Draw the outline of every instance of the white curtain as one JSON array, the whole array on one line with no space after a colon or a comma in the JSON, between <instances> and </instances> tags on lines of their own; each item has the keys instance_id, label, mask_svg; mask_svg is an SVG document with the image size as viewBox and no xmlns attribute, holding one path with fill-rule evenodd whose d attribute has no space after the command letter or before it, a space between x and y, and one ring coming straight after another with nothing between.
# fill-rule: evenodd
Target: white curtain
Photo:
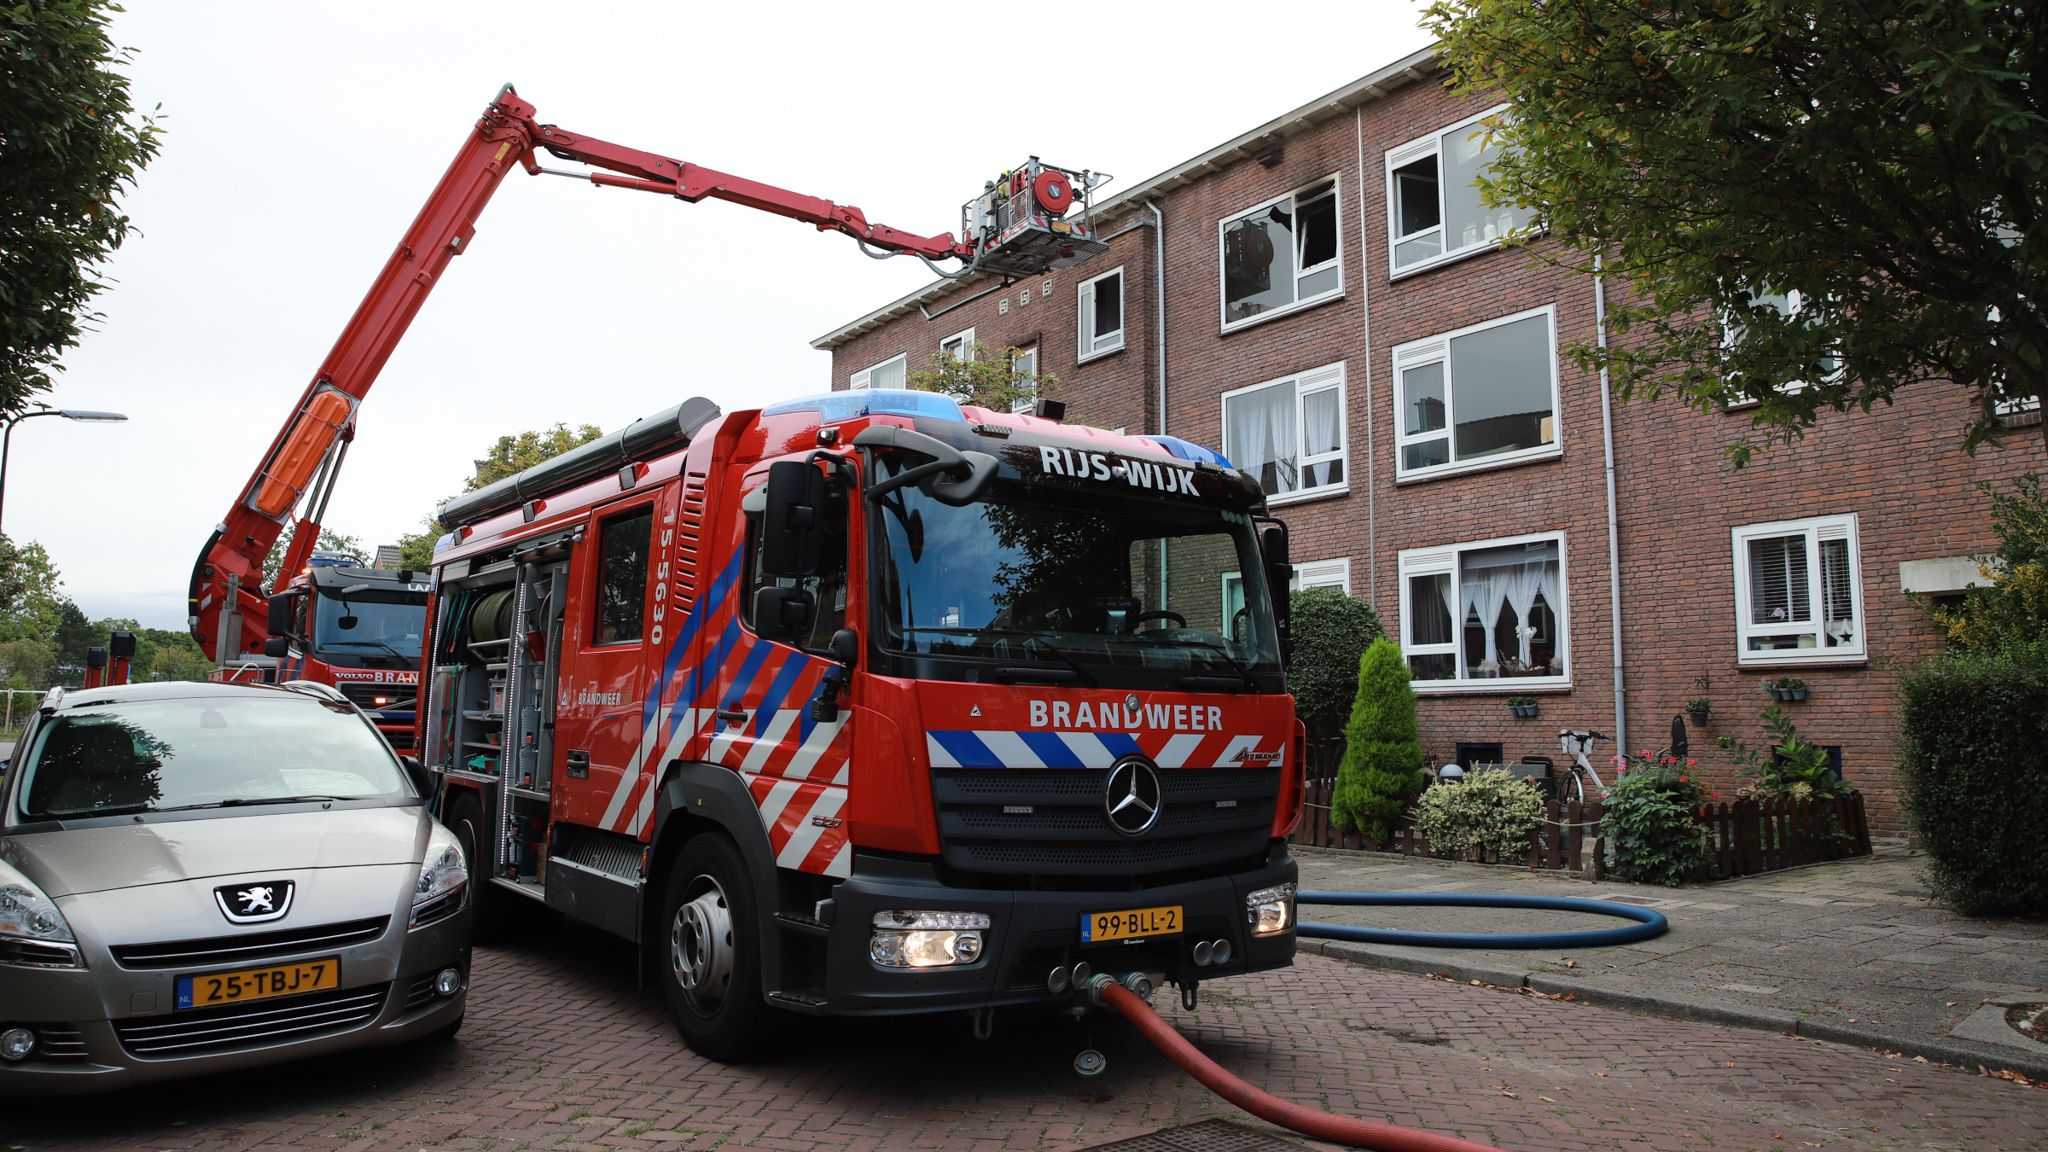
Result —
<instances>
[{"instance_id":1,"label":"white curtain","mask_svg":"<svg viewBox=\"0 0 2048 1152\"><path fill-rule=\"evenodd\" d=\"M1525 663L1530 659L1531 611L1539 594L1549 605L1559 602L1555 560L1537 560L1520 563L1486 565L1473 562L1475 555L1468 553L1461 573L1459 615L1461 622L1476 613L1484 633L1483 669L1489 672L1497 670L1501 645L1497 630L1503 606L1512 608L1519 628L1525 629L1514 648Z\"/></svg>"},{"instance_id":2,"label":"white curtain","mask_svg":"<svg viewBox=\"0 0 2048 1152\"><path fill-rule=\"evenodd\" d=\"M1231 398L1226 407L1226 454L1237 468L1264 481L1266 465L1274 468L1273 483L1267 486L1269 494L1287 493L1296 487L1293 463L1294 425L1292 385L1282 385Z\"/></svg>"},{"instance_id":3,"label":"white curtain","mask_svg":"<svg viewBox=\"0 0 2048 1152\"><path fill-rule=\"evenodd\" d=\"M1305 397L1303 403L1304 445L1306 454L1318 454L1335 450L1339 445L1337 389L1331 388ZM1308 487L1330 482L1328 462L1314 467L1304 479Z\"/></svg>"}]
</instances>

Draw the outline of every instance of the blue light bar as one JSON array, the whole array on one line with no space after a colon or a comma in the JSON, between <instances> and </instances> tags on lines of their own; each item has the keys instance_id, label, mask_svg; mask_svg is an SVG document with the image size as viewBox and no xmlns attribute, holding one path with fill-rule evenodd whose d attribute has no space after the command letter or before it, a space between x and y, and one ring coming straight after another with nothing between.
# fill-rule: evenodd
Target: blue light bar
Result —
<instances>
[{"instance_id":1,"label":"blue light bar","mask_svg":"<svg viewBox=\"0 0 2048 1152\"><path fill-rule=\"evenodd\" d=\"M1228 468L1233 467L1230 461L1220 453L1205 447L1176 437L1161 435L1153 435L1145 437L1158 444L1175 457L1191 461L1204 461Z\"/></svg>"},{"instance_id":2,"label":"blue light bar","mask_svg":"<svg viewBox=\"0 0 2048 1152\"><path fill-rule=\"evenodd\" d=\"M826 393L779 402L762 409L764 416L807 410L820 411L822 423L829 424L872 415L920 416L964 422L964 415L956 401L940 393L900 389L864 389Z\"/></svg>"}]
</instances>

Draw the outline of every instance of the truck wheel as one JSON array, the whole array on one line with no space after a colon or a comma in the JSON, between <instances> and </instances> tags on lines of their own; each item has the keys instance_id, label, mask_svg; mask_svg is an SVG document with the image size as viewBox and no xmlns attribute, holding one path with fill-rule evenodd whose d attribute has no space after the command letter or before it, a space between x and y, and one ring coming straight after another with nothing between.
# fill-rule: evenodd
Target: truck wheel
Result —
<instances>
[{"instance_id":1,"label":"truck wheel","mask_svg":"<svg viewBox=\"0 0 2048 1152\"><path fill-rule=\"evenodd\" d=\"M721 1063L767 1054L781 1040L789 1024L788 1014L770 1007L763 999L758 912L752 882L737 846L721 835L703 834L686 844L674 863L666 888L659 940L663 989L682 1040L697 1054Z\"/></svg>"},{"instance_id":2,"label":"truck wheel","mask_svg":"<svg viewBox=\"0 0 2048 1152\"><path fill-rule=\"evenodd\" d=\"M489 867L483 850L489 846L484 833L486 826L481 799L465 788L450 807L446 824L458 839L469 874L472 932L473 938L484 939L497 928L499 903L488 881Z\"/></svg>"}]
</instances>

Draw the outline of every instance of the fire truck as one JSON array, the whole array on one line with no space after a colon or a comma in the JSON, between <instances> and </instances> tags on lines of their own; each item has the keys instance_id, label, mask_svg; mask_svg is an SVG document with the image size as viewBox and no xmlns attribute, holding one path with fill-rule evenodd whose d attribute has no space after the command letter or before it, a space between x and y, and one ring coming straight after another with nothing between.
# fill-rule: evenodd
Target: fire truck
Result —
<instances>
[{"instance_id":1,"label":"fire truck","mask_svg":"<svg viewBox=\"0 0 2048 1152\"><path fill-rule=\"evenodd\" d=\"M1100 973L1150 988L1284 966L1293 958L1295 870L1284 839L1299 816L1304 736L1285 688L1287 539L1255 480L1212 451L1171 437L1118 435L911 390L833 391L728 414L697 398L445 506L434 571L421 754L443 777L442 810L493 900L523 896L640 945L688 1045L707 1057L730 1060L770 1042L791 1015L925 1012L1015 1005L1076 1006L1076 987Z\"/></svg>"}]
</instances>

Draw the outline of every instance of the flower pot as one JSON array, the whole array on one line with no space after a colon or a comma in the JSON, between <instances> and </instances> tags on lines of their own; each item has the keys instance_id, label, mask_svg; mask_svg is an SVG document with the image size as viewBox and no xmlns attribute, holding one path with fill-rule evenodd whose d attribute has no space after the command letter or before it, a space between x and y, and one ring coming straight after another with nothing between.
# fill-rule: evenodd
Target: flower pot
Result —
<instances>
[{"instance_id":1,"label":"flower pot","mask_svg":"<svg viewBox=\"0 0 2048 1152\"><path fill-rule=\"evenodd\" d=\"M1709 722L1710 712L1687 712L1687 723L1693 727L1703 727Z\"/></svg>"},{"instance_id":2,"label":"flower pot","mask_svg":"<svg viewBox=\"0 0 2048 1152\"><path fill-rule=\"evenodd\" d=\"M1510 715L1517 718L1535 718L1539 715L1540 704L1528 704L1526 705L1509 705Z\"/></svg>"},{"instance_id":3,"label":"flower pot","mask_svg":"<svg viewBox=\"0 0 2048 1152\"><path fill-rule=\"evenodd\" d=\"M1786 699L1794 701L1803 701L1807 698L1808 690L1805 686L1797 688L1786 690Z\"/></svg>"},{"instance_id":4,"label":"flower pot","mask_svg":"<svg viewBox=\"0 0 2048 1152\"><path fill-rule=\"evenodd\" d=\"M1776 701L1781 702L1790 702L1793 698L1792 690L1779 688L1774 687L1771 691L1772 698Z\"/></svg>"}]
</instances>

